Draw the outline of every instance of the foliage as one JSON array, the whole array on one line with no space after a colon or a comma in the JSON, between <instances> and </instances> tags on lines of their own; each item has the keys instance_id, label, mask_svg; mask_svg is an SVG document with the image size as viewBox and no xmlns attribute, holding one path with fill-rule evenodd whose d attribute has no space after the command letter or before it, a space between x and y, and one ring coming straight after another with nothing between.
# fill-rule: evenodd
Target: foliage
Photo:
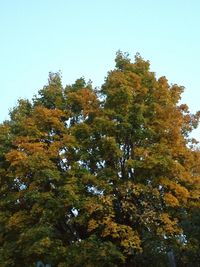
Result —
<instances>
[{"instance_id":1,"label":"foliage","mask_svg":"<svg viewBox=\"0 0 200 267\"><path fill-rule=\"evenodd\" d=\"M200 176L200 152L195 140L190 138L191 131L197 127L200 114L191 114L187 106L179 103L183 87L176 85L169 85L165 76L157 79L154 73L150 71L150 63L137 54L133 64L127 54L118 52L116 58L116 68L109 72L100 90L93 89L91 82L87 83L82 77L73 84L63 87L60 73L50 73L48 83L32 101L19 100L18 105L10 112L10 119L0 124L0 266L35 266L35 262L40 260L46 263L51 263L53 267L80 266L168 266L167 252L173 250L178 266L197 266L200 261L200 218L199 214Z\"/></svg>"}]
</instances>

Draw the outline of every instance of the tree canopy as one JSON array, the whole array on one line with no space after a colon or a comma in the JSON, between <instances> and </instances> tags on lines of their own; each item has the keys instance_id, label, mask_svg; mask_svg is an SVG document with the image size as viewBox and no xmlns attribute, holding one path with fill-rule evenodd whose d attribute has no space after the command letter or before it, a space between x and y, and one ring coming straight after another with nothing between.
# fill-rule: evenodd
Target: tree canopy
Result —
<instances>
[{"instance_id":1,"label":"tree canopy","mask_svg":"<svg viewBox=\"0 0 200 267\"><path fill-rule=\"evenodd\" d=\"M150 63L137 54L133 63L128 55L118 51L116 58L116 67L108 73L101 88L94 88L91 82L87 82L82 78L76 80L74 84L63 87L60 73L50 73L48 82L31 101L21 99L10 113L10 119L0 124L0 266L7 267L34 266L38 260L56 267L88 267L131 266L135 267L146 266L169 266L167 252L173 251L177 266L199 266L200 260L200 152L196 140L191 138L190 132L198 126L200 113L191 114L187 105L180 103L183 87L176 84L170 85L165 77L158 78L150 69Z\"/></svg>"}]
</instances>

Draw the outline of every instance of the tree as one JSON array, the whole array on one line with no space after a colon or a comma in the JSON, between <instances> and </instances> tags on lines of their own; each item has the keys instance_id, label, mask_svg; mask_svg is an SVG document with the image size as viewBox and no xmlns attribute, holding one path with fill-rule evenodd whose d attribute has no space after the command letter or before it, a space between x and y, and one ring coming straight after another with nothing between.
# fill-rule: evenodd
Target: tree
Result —
<instances>
[{"instance_id":1,"label":"tree","mask_svg":"<svg viewBox=\"0 0 200 267\"><path fill-rule=\"evenodd\" d=\"M0 261L1 267L14 266L35 266L36 261L42 261L56 267L76 266L168 266L167 252L173 250L178 266L196 266L200 262L199 247L200 219L199 215L200 173L200 152L195 140L190 138L191 131L197 127L200 113L191 114L187 106L179 103L183 88L175 84L170 86L165 76L157 79L154 73L150 71L150 64L137 54L133 64L127 54L118 52L116 58L116 68L109 72L100 90L93 89L91 82L87 83L82 77L73 84L63 88L60 73L50 73L48 83L32 101L20 100L17 106L11 111L9 120L1 124L0 137Z\"/></svg>"}]
</instances>

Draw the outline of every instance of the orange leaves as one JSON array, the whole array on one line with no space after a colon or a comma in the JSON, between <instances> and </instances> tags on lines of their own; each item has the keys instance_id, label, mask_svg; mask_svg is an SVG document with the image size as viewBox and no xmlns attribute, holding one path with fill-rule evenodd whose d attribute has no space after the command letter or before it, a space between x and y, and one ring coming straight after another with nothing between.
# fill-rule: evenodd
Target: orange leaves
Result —
<instances>
[{"instance_id":1,"label":"orange leaves","mask_svg":"<svg viewBox=\"0 0 200 267\"><path fill-rule=\"evenodd\" d=\"M119 224L115 222L114 218L110 217L104 217L103 220L97 220L91 219L89 222L88 227L88 231L92 231L100 229L102 229L101 236L104 237L111 237L111 238L116 240L117 243L122 247L126 254L127 253L131 253L133 248L135 250L141 251L141 241L137 231L134 231L130 226Z\"/></svg>"},{"instance_id":2,"label":"orange leaves","mask_svg":"<svg viewBox=\"0 0 200 267\"><path fill-rule=\"evenodd\" d=\"M102 224L104 227L104 231L103 229L102 236L104 237L108 236L112 236L114 238L119 238L120 236L120 232L121 230L116 222L113 221L111 217L107 217L103 219Z\"/></svg>"},{"instance_id":3,"label":"orange leaves","mask_svg":"<svg viewBox=\"0 0 200 267\"><path fill-rule=\"evenodd\" d=\"M141 241L139 236L137 232L133 230L130 226L124 225L119 224L115 222L114 218L110 217L104 217L103 221L90 220L89 225L89 231L91 231L97 229L98 227L102 228L103 226L103 230L101 234L102 237L110 237L117 240L115 241L119 243L122 248L123 248L126 253L130 253L132 249L135 249L141 251Z\"/></svg>"},{"instance_id":4,"label":"orange leaves","mask_svg":"<svg viewBox=\"0 0 200 267\"><path fill-rule=\"evenodd\" d=\"M98 222L96 220L92 219L90 221L89 219L88 226L88 231L90 232L98 228L99 226Z\"/></svg>"},{"instance_id":5,"label":"orange leaves","mask_svg":"<svg viewBox=\"0 0 200 267\"><path fill-rule=\"evenodd\" d=\"M159 219L161 224L157 229L157 233L161 235L169 235L178 234L182 231L181 230L177 225L177 222L179 222L175 219L173 220L168 213L161 213L161 216L160 214Z\"/></svg>"},{"instance_id":6,"label":"orange leaves","mask_svg":"<svg viewBox=\"0 0 200 267\"><path fill-rule=\"evenodd\" d=\"M132 253L133 250L141 251L141 241L138 232L134 230L129 226L125 224L120 224L116 222L115 212L113 205L113 196L99 196L98 202L94 203L95 202L88 203L87 209L91 217L88 223L88 231L93 233L97 232L104 238L110 238L114 240L118 244L122 247L123 251L127 254Z\"/></svg>"},{"instance_id":7,"label":"orange leaves","mask_svg":"<svg viewBox=\"0 0 200 267\"><path fill-rule=\"evenodd\" d=\"M88 201L85 203L85 207L89 214L92 214L99 211L103 211L104 207L103 206L101 202L100 204L100 202L96 200L96 201L93 200L92 202Z\"/></svg>"},{"instance_id":8,"label":"orange leaves","mask_svg":"<svg viewBox=\"0 0 200 267\"><path fill-rule=\"evenodd\" d=\"M180 206L178 199L175 197L170 193L165 193L164 198L165 204L171 207L175 207Z\"/></svg>"},{"instance_id":9,"label":"orange leaves","mask_svg":"<svg viewBox=\"0 0 200 267\"><path fill-rule=\"evenodd\" d=\"M126 266L152 266L165 255L170 244L181 259L178 239L182 235L186 241L198 235L198 217L200 189L200 152L196 148L195 141L188 141L188 133L197 126L200 114L191 115L186 105L177 105L183 88L176 85L170 86L165 76L157 79L154 73L149 71L149 63L137 55L135 64L119 53L116 60L116 69L109 72L102 89L97 92L92 90L92 86L85 83L84 79L78 79L74 85L62 88L60 76L51 74L49 84L42 89L32 103L21 101L11 114L11 120L0 126L0 205L1 209L0 220L0 237L1 241L0 258L4 257L3 250L20 264L24 256L25 264L33 265L32 258L33 254L42 259L52 254L52 265L64 264L68 266L96 266L88 263L89 257L95 263L97 252L99 259L99 266L111 266L119 265L115 258L118 253ZM16 254L13 244L20 244ZM114 255L114 261L109 262L110 254ZM114 254L109 251L112 246ZM79 262L80 252L82 257ZM195 217L192 213L195 209ZM61 247L63 252L59 253Z\"/></svg>"},{"instance_id":10,"label":"orange leaves","mask_svg":"<svg viewBox=\"0 0 200 267\"><path fill-rule=\"evenodd\" d=\"M87 88L82 88L75 92L69 92L68 95L68 103L71 110L73 112L76 114L80 114L82 112L85 117L90 113L94 112L96 111L99 104L99 101L96 96L94 92Z\"/></svg>"},{"instance_id":11,"label":"orange leaves","mask_svg":"<svg viewBox=\"0 0 200 267\"><path fill-rule=\"evenodd\" d=\"M27 158L26 154L23 152L15 150L12 150L6 154L6 159L10 162L11 166L15 166L20 164L21 163L25 162Z\"/></svg>"},{"instance_id":12,"label":"orange leaves","mask_svg":"<svg viewBox=\"0 0 200 267\"><path fill-rule=\"evenodd\" d=\"M30 155L30 154L39 153L43 153L45 150L46 146L47 145L41 142L37 142L31 143L32 142L26 143L25 142L23 143L18 146L19 148L20 149Z\"/></svg>"},{"instance_id":13,"label":"orange leaves","mask_svg":"<svg viewBox=\"0 0 200 267\"><path fill-rule=\"evenodd\" d=\"M118 225L120 241L120 244L124 249L126 253L131 254L133 253L133 250L135 250L138 252L142 252L141 241L140 237L137 231L132 231L134 230L130 227L126 225Z\"/></svg>"},{"instance_id":14,"label":"orange leaves","mask_svg":"<svg viewBox=\"0 0 200 267\"><path fill-rule=\"evenodd\" d=\"M189 193L187 189L183 186L179 185L181 184L171 182L171 183L168 184L169 187L172 191L173 189L174 194L176 195L180 202L184 203L187 202L188 196L189 198Z\"/></svg>"},{"instance_id":15,"label":"orange leaves","mask_svg":"<svg viewBox=\"0 0 200 267\"><path fill-rule=\"evenodd\" d=\"M36 106L33 113L33 118L35 119L35 123L39 125L39 126L43 128L42 125L49 126L50 128L50 126L55 129L62 130L64 129L64 126L61 120L61 117L64 116L64 112L58 109L49 109L42 106Z\"/></svg>"},{"instance_id":16,"label":"orange leaves","mask_svg":"<svg viewBox=\"0 0 200 267\"><path fill-rule=\"evenodd\" d=\"M172 193L172 195L170 192L170 195L166 195L165 197L168 202L172 201L174 201L174 203L178 204L179 201L179 203L184 204L186 204L190 195L190 192L187 190L188 189L177 182L174 181L166 178L162 178L161 180L161 184L167 187ZM173 199L173 195L177 198L178 202L175 200L171 200Z\"/></svg>"},{"instance_id":17,"label":"orange leaves","mask_svg":"<svg viewBox=\"0 0 200 267\"><path fill-rule=\"evenodd\" d=\"M24 131L24 138L26 137L30 138L30 136L37 138L37 137L40 138L44 133L38 126L34 118L30 117L29 117L23 120L22 126L24 130L23 133Z\"/></svg>"},{"instance_id":18,"label":"orange leaves","mask_svg":"<svg viewBox=\"0 0 200 267\"><path fill-rule=\"evenodd\" d=\"M48 149L46 153L47 153L50 158L57 158L61 155L58 154L60 154L60 150L62 147L62 143L59 141L55 141L51 143L48 147Z\"/></svg>"},{"instance_id":19,"label":"orange leaves","mask_svg":"<svg viewBox=\"0 0 200 267\"><path fill-rule=\"evenodd\" d=\"M96 96L91 90L87 89L83 88L85 89L81 89L80 92L79 92L82 99L83 113L85 116L89 114L89 113L93 111L98 102Z\"/></svg>"}]
</instances>

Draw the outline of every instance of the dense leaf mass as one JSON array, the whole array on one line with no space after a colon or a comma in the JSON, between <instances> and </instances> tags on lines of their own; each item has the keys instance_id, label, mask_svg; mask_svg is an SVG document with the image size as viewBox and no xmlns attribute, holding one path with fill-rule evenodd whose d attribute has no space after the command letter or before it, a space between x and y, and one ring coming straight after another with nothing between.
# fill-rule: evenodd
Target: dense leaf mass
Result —
<instances>
[{"instance_id":1,"label":"dense leaf mass","mask_svg":"<svg viewBox=\"0 0 200 267\"><path fill-rule=\"evenodd\" d=\"M200 113L191 114L187 106L179 103L183 88L175 84L170 86L165 76L157 79L154 73L150 71L150 64L137 54L133 64L126 54L118 52L116 58L116 68L108 73L104 83L100 89L93 89L91 82L87 83L81 78L71 85L63 87L60 73L50 73L48 83L31 101L19 100L18 105L10 112L10 119L0 125L0 267L34 266L38 260L56 267L88 267L131 266L135 267L146 266L169 266L167 252L173 252L177 266L200 266L200 205L199 201L200 189L200 152L195 140L190 138L191 131L197 127Z\"/></svg>"}]
</instances>

